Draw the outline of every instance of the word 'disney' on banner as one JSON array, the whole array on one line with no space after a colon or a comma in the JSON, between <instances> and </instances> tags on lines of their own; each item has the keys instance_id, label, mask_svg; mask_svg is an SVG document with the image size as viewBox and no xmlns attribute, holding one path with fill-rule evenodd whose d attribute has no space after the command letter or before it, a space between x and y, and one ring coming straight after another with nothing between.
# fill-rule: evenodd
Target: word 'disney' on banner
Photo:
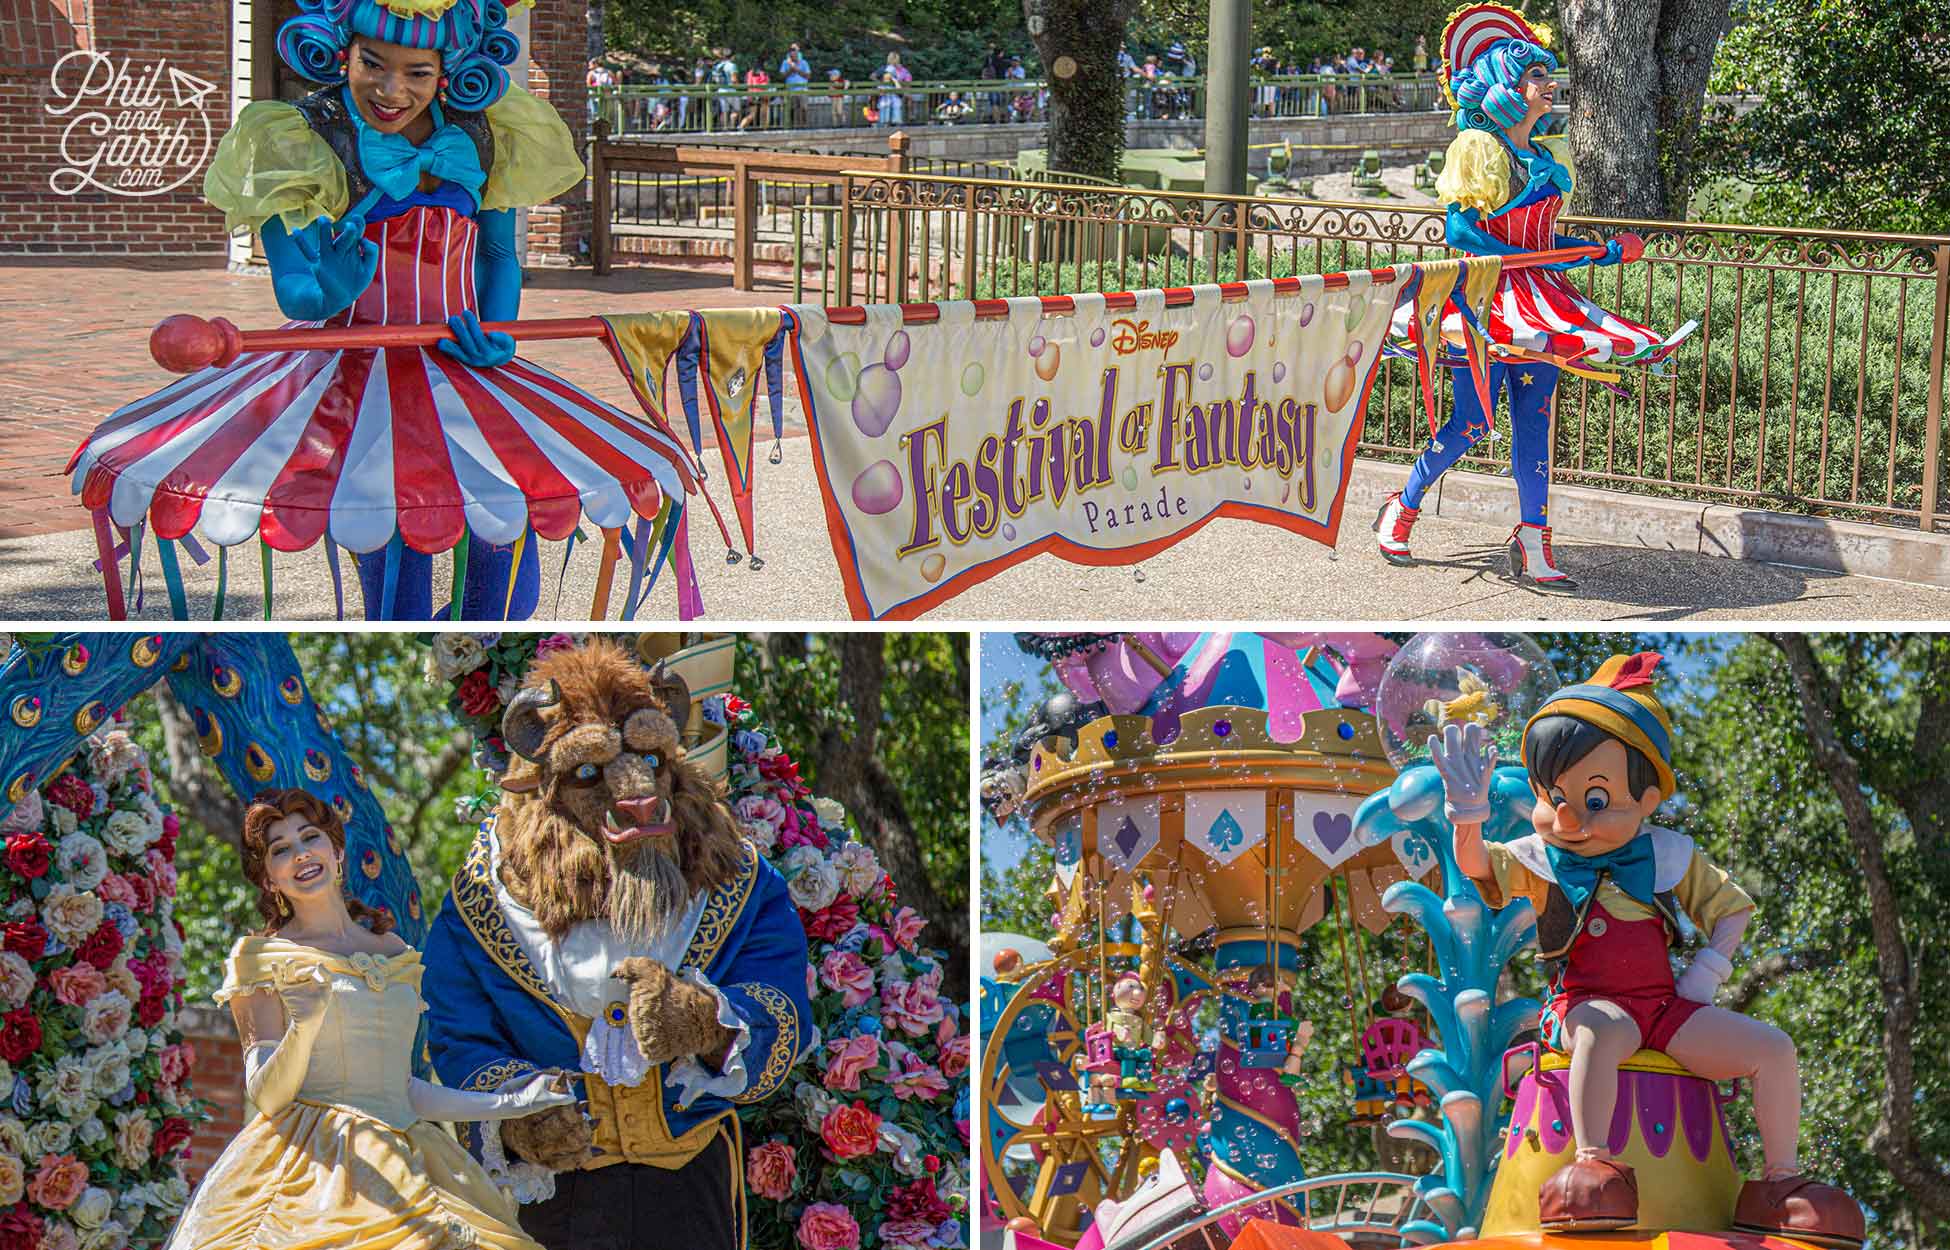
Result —
<instances>
[{"instance_id":1,"label":"word 'disney' on banner","mask_svg":"<svg viewBox=\"0 0 1950 1250\"><path fill-rule=\"evenodd\" d=\"M819 306L792 305L793 348L832 539L855 618L910 618L1042 551L1090 565L1134 564L1221 516L1261 521L1330 545L1336 539L1353 450L1396 300L1395 277L1358 272L1333 279L1303 278L1297 293L1275 293L1271 281L1246 282L1244 299L1226 300L1217 286L1196 287L1190 303L1167 308L1163 291L1137 292L1135 307L1107 309L1104 295L1078 294L1072 315L1047 315L1039 298L1008 300L1008 316L978 319L971 301L936 304L938 320L905 324L901 305L869 305L863 325L833 323Z\"/></svg>"}]
</instances>

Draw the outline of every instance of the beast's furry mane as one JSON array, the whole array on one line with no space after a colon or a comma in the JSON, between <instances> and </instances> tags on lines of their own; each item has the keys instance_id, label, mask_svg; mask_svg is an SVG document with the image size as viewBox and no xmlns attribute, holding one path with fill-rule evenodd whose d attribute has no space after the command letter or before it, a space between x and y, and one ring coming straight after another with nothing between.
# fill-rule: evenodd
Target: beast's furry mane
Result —
<instances>
[{"instance_id":1,"label":"beast's furry mane","mask_svg":"<svg viewBox=\"0 0 1950 1250\"><path fill-rule=\"evenodd\" d=\"M651 675L625 650L606 639L594 639L584 646L553 652L532 664L523 685L544 690L554 681L562 696L550 713L539 765L516 760L540 779L534 790L504 791L498 816L502 880L551 936L559 938L577 923L603 917L608 902L609 870L605 850L598 837L583 833L554 801L558 782L549 765L549 749L574 726L592 724L622 725L632 713L644 708L665 708ZM728 883L740 866L743 835L725 801L725 787L700 767L681 756L667 763L672 786L671 799L684 878L692 894ZM689 708L666 709L681 730Z\"/></svg>"}]
</instances>

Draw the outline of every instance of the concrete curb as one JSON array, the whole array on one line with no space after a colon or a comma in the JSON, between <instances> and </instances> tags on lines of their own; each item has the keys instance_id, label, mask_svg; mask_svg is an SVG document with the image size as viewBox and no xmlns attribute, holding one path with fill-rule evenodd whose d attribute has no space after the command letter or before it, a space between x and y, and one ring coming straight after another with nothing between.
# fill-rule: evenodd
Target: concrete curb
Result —
<instances>
[{"instance_id":1,"label":"concrete curb","mask_svg":"<svg viewBox=\"0 0 1950 1250\"><path fill-rule=\"evenodd\" d=\"M1676 551L1950 588L1950 535L1725 505L1646 497L1588 487L1556 485L1551 492L1551 523L1555 534L1564 538ZM1433 496L1424 499L1423 514L1488 524L1515 525L1516 499L1513 483L1499 476L1451 469L1439 481ZM1349 485L1344 525L1368 525L1385 498L1406 483L1407 466L1359 459Z\"/></svg>"}]
</instances>

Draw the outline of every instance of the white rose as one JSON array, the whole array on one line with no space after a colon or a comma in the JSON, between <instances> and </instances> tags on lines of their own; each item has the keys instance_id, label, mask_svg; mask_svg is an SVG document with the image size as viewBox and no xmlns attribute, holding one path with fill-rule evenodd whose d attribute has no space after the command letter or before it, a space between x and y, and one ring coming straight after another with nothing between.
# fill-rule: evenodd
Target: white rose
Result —
<instances>
[{"instance_id":1,"label":"white rose","mask_svg":"<svg viewBox=\"0 0 1950 1250\"><path fill-rule=\"evenodd\" d=\"M72 1144L72 1128L67 1121L51 1119L35 1124L28 1134L28 1144L31 1154L36 1157L48 1154L65 1154Z\"/></svg>"},{"instance_id":2,"label":"white rose","mask_svg":"<svg viewBox=\"0 0 1950 1250\"><path fill-rule=\"evenodd\" d=\"M58 836L64 836L75 831L78 824L77 818L71 810L59 804L50 804L47 818Z\"/></svg>"},{"instance_id":3,"label":"white rose","mask_svg":"<svg viewBox=\"0 0 1950 1250\"><path fill-rule=\"evenodd\" d=\"M463 634L440 634L435 637L428 663L428 673L431 680L452 682L483 665L487 657L483 645L474 636Z\"/></svg>"},{"instance_id":4,"label":"white rose","mask_svg":"<svg viewBox=\"0 0 1950 1250\"><path fill-rule=\"evenodd\" d=\"M866 898L878 885L884 873L872 849L860 843L848 843L841 848L836 861L846 891L855 898Z\"/></svg>"},{"instance_id":5,"label":"white rose","mask_svg":"<svg viewBox=\"0 0 1950 1250\"><path fill-rule=\"evenodd\" d=\"M837 898L840 888L839 872L832 865L822 859L815 864L808 864L788 880L788 892L796 905L808 911L817 912L827 907Z\"/></svg>"},{"instance_id":6,"label":"white rose","mask_svg":"<svg viewBox=\"0 0 1950 1250\"><path fill-rule=\"evenodd\" d=\"M23 1155L26 1150L26 1126L14 1115L0 1115L0 1153Z\"/></svg>"},{"instance_id":7,"label":"white rose","mask_svg":"<svg viewBox=\"0 0 1950 1250\"><path fill-rule=\"evenodd\" d=\"M144 1030L138 1027L131 1027L124 1036L120 1039L127 1048L128 1052L132 1058L138 1058L150 1048L150 1043L148 1035Z\"/></svg>"},{"instance_id":8,"label":"white rose","mask_svg":"<svg viewBox=\"0 0 1950 1250\"><path fill-rule=\"evenodd\" d=\"M9 1011L24 1005L35 988L35 975L30 965L17 952L0 952L0 998L6 1002Z\"/></svg>"},{"instance_id":9,"label":"white rose","mask_svg":"<svg viewBox=\"0 0 1950 1250\"><path fill-rule=\"evenodd\" d=\"M187 1181L180 1176L172 1176L158 1183L156 1187L158 1202L165 1212L173 1214L184 1206L188 1201L189 1187Z\"/></svg>"},{"instance_id":10,"label":"white rose","mask_svg":"<svg viewBox=\"0 0 1950 1250\"><path fill-rule=\"evenodd\" d=\"M91 892L99 887L107 874L107 855L102 843L88 833L76 832L62 839L56 849L56 864L71 886L78 891Z\"/></svg>"},{"instance_id":11,"label":"white rose","mask_svg":"<svg viewBox=\"0 0 1950 1250\"><path fill-rule=\"evenodd\" d=\"M82 1144L90 1146L98 1145L107 1138L107 1128L99 1117L91 1117L80 1122L76 1130L76 1136Z\"/></svg>"},{"instance_id":12,"label":"white rose","mask_svg":"<svg viewBox=\"0 0 1950 1250\"><path fill-rule=\"evenodd\" d=\"M93 738L89 743L89 760L91 768L104 783L113 784L142 762L144 752L124 730L114 729Z\"/></svg>"},{"instance_id":13,"label":"white rose","mask_svg":"<svg viewBox=\"0 0 1950 1250\"><path fill-rule=\"evenodd\" d=\"M37 912L37 906L30 895L24 894L8 905L7 912L9 919L17 921L22 920L35 916Z\"/></svg>"},{"instance_id":14,"label":"white rose","mask_svg":"<svg viewBox=\"0 0 1950 1250\"><path fill-rule=\"evenodd\" d=\"M119 855L132 858L140 856L160 833L160 825L152 826L144 814L134 809L124 808L112 812L103 826L103 837L109 848Z\"/></svg>"},{"instance_id":15,"label":"white rose","mask_svg":"<svg viewBox=\"0 0 1950 1250\"><path fill-rule=\"evenodd\" d=\"M925 1169L922 1157L923 1153L919 1138L911 1132L883 1121L880 1130L878 1142L879 1149L894 1156L893 1163L896 1171L906 1176L915 1177L922 1175Z\"/></svg>"},{"instance_id":16,"label":"white rose","mask_svg":"<svg viewBox=\"0 0 1950 1250\"><path fill-rule=\"evenodd\" d=\"M72 885L64 882L53 887L42 903L41 914L48 929L68 947L77 947L100 927L103 917L103 904L96 895L77 893Z\"/></svg>"},{"instance_id":17,"label":"white rose","mask_svg":"<svg viewBox=\"0 0 1950 1250\"><path fill-rule=\"evenodd\" d=\"M110 1220L99 1228L85 1231L79 1242L79 1250L123 1250L129 1243L129 1231L119 1220Z\"/></svg>"},{"instance_id":18,"label":"white rose","mask_svg":"<svg viewBox=\"0 0 1950 1250\"><path fill-rule=\"evenodd\" d=\"M813 805L820 825L827 830L839 829L845 824L846 812L842 804L832 798L821 796L813 798Z\"/></svg>"},{"instance_id":19,"label":"white rose","mask_svg":"<svg viewBox=\"0 0 1950 1250\"><path fill-rule=\"evenodd\" d=\"M85 1229L97 1229L103 1225L111 1212L113 1204L111 1195L104 1189L90 1185L69 1209L69 1218L79 1227Z\"/></svg>"},{"instance_id":20,"label":"white rose","mask_svg":"<svg viewBox=\"0 0 1950 1250\"><path fill-rule=\"evenodd\" d=\"M0 822L0 834L40 830L45 820L45 811L39 791L31 788Z\"/></svg>"}]
</instances>

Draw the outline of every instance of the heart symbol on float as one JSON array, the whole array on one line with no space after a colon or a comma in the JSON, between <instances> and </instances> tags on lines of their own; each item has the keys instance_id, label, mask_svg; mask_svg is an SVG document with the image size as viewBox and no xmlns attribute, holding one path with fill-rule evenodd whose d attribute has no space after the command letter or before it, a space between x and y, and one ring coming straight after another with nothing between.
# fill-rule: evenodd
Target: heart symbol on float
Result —
<instances>
[{"instance_id":1,"label":"heart symbol on float","mask_svg":"<svg viewBox=\"0 0 1950 1250\"><path fill-rule=\"evenodd\" d=\"M1315 812L1313 820L1314 832L1321 844L1330 854L1338 852L1352 836L1352 817L1345 813Z\"/></svg>"}]
</instances>

